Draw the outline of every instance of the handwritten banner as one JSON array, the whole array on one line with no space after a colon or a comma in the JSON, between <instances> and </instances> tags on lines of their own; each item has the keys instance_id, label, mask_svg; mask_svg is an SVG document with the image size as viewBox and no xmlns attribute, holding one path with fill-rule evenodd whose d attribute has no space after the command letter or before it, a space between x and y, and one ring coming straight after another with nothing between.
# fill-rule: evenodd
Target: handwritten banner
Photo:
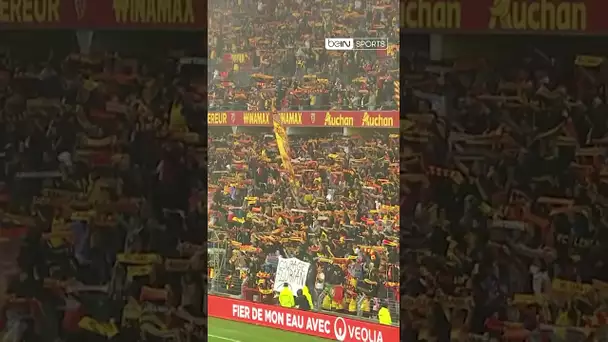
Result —
<instances>
[{"instance_id":1,"label":"handwritten banner","mask_svg":"<svg viewBox=\"0 0 608 342\"><path fill-rule=\"evenodd\" d=\"M280 258L278 263L277 270L274 282L274 291L280 291L283 287L284 283L288 283L292 291L295 293L306 285L306 280L310 264L295 258Z\"/></svg>"}]
</instances>

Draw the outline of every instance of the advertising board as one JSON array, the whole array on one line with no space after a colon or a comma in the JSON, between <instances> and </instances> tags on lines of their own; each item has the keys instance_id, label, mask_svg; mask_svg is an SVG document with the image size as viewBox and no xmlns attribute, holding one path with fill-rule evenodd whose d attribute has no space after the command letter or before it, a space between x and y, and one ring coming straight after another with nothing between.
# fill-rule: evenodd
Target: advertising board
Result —
<instances>
[{"instance_id":1,"label":"advertising board","mask_svg":"<svg viewBox=\"0 0 608 342\"><path fill-rule=\"evenodd\" d=\"M279 113L283 125L287 127L350 127L373 128L399 128L399 111L341 111L333 110L331 111L304 111L282 112ZM233 111L224 111L220 112L208 112L208 126L251 126L272 127L272 112Z\"/></svg>"},{"instance_id":2,"label":"advertising board","mask_svg":"<svg viewBox=\"0 0 608 342\"><path fill-rule=\"evenodd\" d=\"M207 2L203 0L141 0L137 1L127 0L24 0L20 1L8 0L0 0L0 28L62 28L121 29L125 28L142 29L204 29L207 11L206 6Z\"/></svg>"},{"instance_id":3,"label":"advertising board","mask_svg":"<svg viewBox=\"0 0 608 342\"><path fill-rule=\"evenodd\" d=\"M390 342L399 340L399 327L382 325L359 320L307 311L291 309L217 296L208 295L208 306L209 316L224 319L247 323L324 338L341 342Z\"/></svg>"},{"instance_id":4,"label":"advertising board","mask_svg":"<svg viewBox=\"0 0 608 342\"><path fill-rule=\"evenodd\" d=\"M449 32L492 33L585 34L603 34L608 33L608 21L605 20L604 15L608 9L608 2L600 0L402 0L400 5L401 25L406 30L437 30Z\"/></svg>"}]
</instances>

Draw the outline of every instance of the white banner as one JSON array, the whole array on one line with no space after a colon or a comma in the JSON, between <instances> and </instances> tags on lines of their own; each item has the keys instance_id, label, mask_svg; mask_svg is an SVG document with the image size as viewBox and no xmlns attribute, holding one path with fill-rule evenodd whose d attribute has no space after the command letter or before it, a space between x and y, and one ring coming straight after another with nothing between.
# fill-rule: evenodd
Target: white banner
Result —
<instances>
[{"instance_id":1,"label":"white banner","mask_svg":"<svg viewBox=\"0 0 608 342\"><path fill-rule=\"evenodd\" d=\"M309 268L311 264L295 258L279 258L277 270L274 282L274 291L280 291L283 287L284 283L288 283L295 296L297 290L301 289L305 286Z\"/></svg>"}]
</instances>

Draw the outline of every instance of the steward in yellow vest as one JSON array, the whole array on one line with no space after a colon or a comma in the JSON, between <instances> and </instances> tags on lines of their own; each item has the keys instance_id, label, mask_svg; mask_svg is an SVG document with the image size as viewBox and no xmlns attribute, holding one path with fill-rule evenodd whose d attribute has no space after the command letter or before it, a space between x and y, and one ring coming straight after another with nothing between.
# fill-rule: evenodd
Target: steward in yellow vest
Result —
<instances>
[{"instance_id":1,"label":"steward in yellow vest","mask_svg":"<svg viewBox=\"0 0 608 342\"><path fill-rule=\"evenodd\" d=\"M382 305L382 306L378 312L378 320L380 324L387 325L391 325L392 323L391 315L389 310L386 307L386 305Z\"/></svg>"},{"instance_id":2,"label":"steward in yellow vest","mask_svg":"<svg viewBox=\"0 0 608 342\"><path fill-rule=\"evenodd\" d=\"M282 307L292 308L295 307L295 301L293 292L289 289L289 284L284 282L284 286L282 290L280 291L279 296L279 302Z\"/></svg>"}]
</instances>

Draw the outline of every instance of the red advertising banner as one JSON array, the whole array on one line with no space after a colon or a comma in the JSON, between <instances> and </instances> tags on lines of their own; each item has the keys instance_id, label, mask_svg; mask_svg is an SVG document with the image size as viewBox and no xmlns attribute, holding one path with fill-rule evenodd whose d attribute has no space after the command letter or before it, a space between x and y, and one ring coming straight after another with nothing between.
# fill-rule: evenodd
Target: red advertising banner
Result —
<instances>
[{"instance_id":1,"label":"red advertising banner","mask_svg":"<svg viewBox=\"0 0 608 342\"><path fill-rule=\"evenodd\" d=\"M608 21L604 18L608 10L608 2L603 0L401 0L400 12L402 28L414 30L446 30L475 32L480 33L486 31L500 31L516 33L554 33L558 34L569 33L608 33Z\"/></svg>"},{"instance_id":2,"label":"red advertising banner","mask_svg":"<svg viewBox=\"0 0 608 342\"><path fill-rule=\"evenodd\" d=\"M399 111L333 111L304 111L282 112L279 113L283 124L288 127L351 127L374 128L400 128ZM249 126L272 127L272 112L231 111L223 112L208 112L208 126Z\"/></svg>"},{"instance_id":3,"label":"red advertising banner","mask_svg":"<svg viewBox=\"0 0 608 342\"><path fill-rule=\"evenodd\" d=\"M203 29L206 22L207 4L206 0L71 0L0 0L0 28L79 28L102 29L120 28L181 29Z\"/></svg>"},{"instance_id":4,"label":"red advertising banner","mask_svg":"<svg viewBox=\"0 0 608 342\"><path fill-rule=\"evenodd\" d=\"M322 314L308 311L289 309L278 306L274 306L239 300L209 295L208 304L209 316L224 319L254 324L277 329L315 336L341 342L380 342L399 341L399 327L382 325L348 318Z\"/></svg>"}]
</instances>

